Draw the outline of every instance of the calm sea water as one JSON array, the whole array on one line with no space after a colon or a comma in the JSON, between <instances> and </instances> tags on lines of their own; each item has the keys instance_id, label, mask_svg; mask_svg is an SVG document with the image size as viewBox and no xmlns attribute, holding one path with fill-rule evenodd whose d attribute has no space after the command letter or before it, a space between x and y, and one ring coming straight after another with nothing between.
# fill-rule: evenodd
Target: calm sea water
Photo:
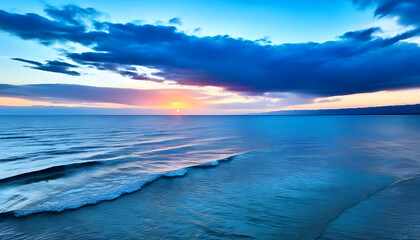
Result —
<instances>
[{"instance_id":1,"label":"calm sea water","mask_svg":"<svg viewBox=\"0 0 420 240\"><path fill-rule=\"evenodd\" d=\"M420 239L420 116L37 116L1 116L0 121L0 239L240 239L245 238L268 239Z\"/></svg>"}]
</instances>

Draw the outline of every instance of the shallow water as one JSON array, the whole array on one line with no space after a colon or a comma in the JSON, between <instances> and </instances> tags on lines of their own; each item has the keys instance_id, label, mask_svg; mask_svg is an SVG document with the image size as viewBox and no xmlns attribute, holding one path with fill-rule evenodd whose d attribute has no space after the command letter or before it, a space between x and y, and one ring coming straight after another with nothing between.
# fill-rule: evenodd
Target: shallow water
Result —
<instances>
[{"instance_id":1,"label":"shallow water","mask_svg":"<svg viewBox=\"0 0 420 240\"><path fill-rule=\"evenodd\" d=\"M212 239L238 239L243 238L276 239L417 239L420 235L420 182L417 177L420 172L420 116L175 116L95 116L47 117L0 117L0 211L17 216L3 215L0 221L0 239L92 239L117 238L182 239L189 238ZM75 208L96 203L100 204L57 213L41 213ZM217 161L235 155L232 161ZM122 194L136 191L142 188L139 192L123 196ZM202 165L214 167L190 168Z\"/></svg>"}]
</instances>

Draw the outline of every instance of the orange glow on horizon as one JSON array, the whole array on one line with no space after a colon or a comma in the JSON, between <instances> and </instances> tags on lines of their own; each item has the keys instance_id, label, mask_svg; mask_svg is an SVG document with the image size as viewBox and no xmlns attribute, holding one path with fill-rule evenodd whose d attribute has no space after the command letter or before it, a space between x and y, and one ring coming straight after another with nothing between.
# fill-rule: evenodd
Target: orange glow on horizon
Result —
<instances>
[{"instance_id":1,"label":"orange glow on horizon","mask_svg":"<svg viewBox=\"0 0 420 240\"><path fill-rule=\"evenodd\" d=\"M58 103L46 101L32 100L20 98L10 97L0 97L0 106L22 107L39 106L48 106L71 107L89 107L112 108L139 108L139 106L135 106L122 104L110 103Z\"/></svg>"},{"instance_id":2,"label":"orange glow on horizon","mask_svg":"<svg viewBox=\"0 0 420 240\"><path fill-rule=\"evenodd\" d=\"M156 108L165 109L171 109L175 110L180 109L178 110L186 109L190 109L195 108L201 104L193 104L181 102L166 102L168 103L163 103L156 106Z\"/></svg>"},{"instance_id":3,"label":"orange glow on horizon","mask_svg":"<svg viewBox=\"0 0 420 240\"><path fill-rule=\"evenodd\" d=\"M174 108L178 109L177 110L190 107L191 106L181 102L173 102L172 104L171 102L171 107Z\"/></svg>"},{"instance_id":4,"label":"orange glow on horizon","mask_svg":"<svg viewBox=\"0 0 420 240\"><path fill-rule=\"evenodd\" d=\"M158 93L154 96L148 97L144 99L139 99L139 105L134 105L113 103L91 102L70 102L66 101L60 102L55 102L47 100L35 100L13 97L0 97L0 106L22 107L39 106L49 106L72 107L88 107L111 108L132 108L155 109L160 109L164 110L167 109L180 110L196 108L204 106L203 102L197 99L194 95L186 94L185 93L176 91L177 92L172 92Z\"/></svg>"},{"instance_id":5,"label":"orange glow on horizon","mask_svg":"<svg viewBox=\"0 0 420 240\"><path fill-rule=\"evenodd\" d=\"M209 97L202 92L196 92L188 90L170 89L155 90L139 96L133 96L127 102L132 104L105 103L99 102L79 102L68 100L52 100L45 98L38 100L33 100L16 97L0 97L0 106L23 107L37 106L76 107L117 108L132 108L154 110L162 110L162 113L169 114L241 114L283 110L299 110L367 107L398 105L416 104L420 104L420 88L413 89L354 94L348 95L327 97L315 99L313 103L291 105L280 108L276 108L277 102L270 102L263 98L259 97L250 97L228 94L224 96L219 95L214 98ZM261 108L247 108L245 104L258 104L262 101ZM218 107L222 104L232 104L232 108L228 108ZM239 103L238 106L245 106L245 108L236 108L235 103Z\"/></svg>"},{"instance_id":6,"label":"orange glow on horizon","mask_svg":"<svg viewBox=\"0 0 420 240\"><path fill-rule=\"evenodd\" d=\"M0 106L12 106L19 107L38 106L69 106L67 107L78 106L75 104L54 104L47 101L29 100L21 98L9 97L0 97Z\"/></svg>"},{"instance_id":7,"label":"orange glow on horizon","mask_svg":"<svg viewBox=\"0 0 420 240\"><path fill-rule=\"evenodd\" d=\"M363 93L329 97L317 99L317 101L313 103L291 106L280 109L282 110L290 110L325 109L350 108L384 106L399 105L420 104L420 89L408 89L406 90L383 91L368 93ZM333 100L337 99L336 101L324 102L319 100Z\"/></svg>"}]
</instances>

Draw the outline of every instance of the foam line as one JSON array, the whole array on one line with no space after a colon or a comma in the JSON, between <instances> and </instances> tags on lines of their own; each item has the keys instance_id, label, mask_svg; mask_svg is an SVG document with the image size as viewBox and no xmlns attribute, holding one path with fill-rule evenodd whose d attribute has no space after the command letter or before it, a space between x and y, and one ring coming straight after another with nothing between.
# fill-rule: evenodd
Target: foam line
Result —
<instances>
[{"instance_id":1,"label":"foam line","mask_svg":"<svg viewBox=\"0 0 420 240\"><path fill-rule=\"evenodd\" d=\"M58 207L47 209L17 210L0 213L0 216L8 216L21 217L43 212L57 213L69 210L74 210L86 206L95 205L104 201L109 201L114 200L126 194L132 193L138 191L145 186L150 184L162 178L170 178L181 177L186 175L190 169L199 168L215 167L219 165L223 162L231 161L238 155L250 152L251 151L247 151L218 160L205 163L198 165L191 166L171 171L158 175L154 176L147 180L138 184L131 186L129 186L125 189L119 192L115 192L106 196L101 199L89 199L89 201L82 202L69 206ZM93 165L102 164L99 162L87 162L80 164L74 164L62 166L58 166L38 171L23 174L0 180L1 181L10 181L23 178L34 175L38 174L49 173L60 174L56 171L64 171L69 168L73 168L82 167L87 164Z\"/></svg>"}]
</instances>

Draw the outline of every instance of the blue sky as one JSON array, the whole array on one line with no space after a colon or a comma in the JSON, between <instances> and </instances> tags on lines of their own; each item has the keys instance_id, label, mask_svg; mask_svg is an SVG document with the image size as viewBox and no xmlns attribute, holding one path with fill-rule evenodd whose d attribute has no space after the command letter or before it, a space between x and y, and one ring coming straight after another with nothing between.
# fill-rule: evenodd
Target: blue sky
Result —
<instances>
[{"instance_id":1,"label":"blue sky","mask_svg":"<svg viewBox=\"0 0 420 240\"><path fill-rule=\"evenodd\" d=\"M38 106L112 108L133 108L136 113L140 111L167 114L178 108L189 114L231 114L287 109L309 109L411 104L420 102L418 96L420 84L418 68L418 27L420 23L413 12L420 4L412 0L395 1L391 0L349 0L219 1L167 0L145 1L122 0L118 1L101 1L97 0L69 1L3 0L0 5L4 17L0 19L0 68L1 73L0 92L0 105L25 107ZM67 94L66 86L74 90L71 85L76 85L92 94L100 94L106 88L110 88L110 94L120 95L128 88L138 91L131 97L139 100L124 100L120 97L91 99L83 96ZM51 24L66 28L69 36L64 38L48 31L54 31ZM69 9L78 15L72 15L74 23L63 18ZM51 94L38 89L45 88L54 93L56 86L63 93ZM102 29L93 29L93 21L106 26ZM36 25L35 20L41 18L51 23ZM99 36L92 40L87 37L94 32ZM84 32L74 32L75 27L82 27ZM399 90L402 97L394 97ZM124 30L128 37L119 34Z\"/></svg>"}]
</instances>

